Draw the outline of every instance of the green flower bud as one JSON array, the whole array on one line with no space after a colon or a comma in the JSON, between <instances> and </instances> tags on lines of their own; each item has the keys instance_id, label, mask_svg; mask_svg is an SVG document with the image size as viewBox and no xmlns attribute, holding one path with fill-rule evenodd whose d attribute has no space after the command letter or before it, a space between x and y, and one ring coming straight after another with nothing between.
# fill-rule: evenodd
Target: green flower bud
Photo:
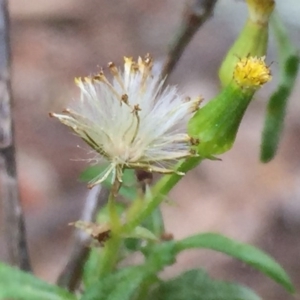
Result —
<instances>
[{"instance_id":1,"label":"green flower bud","mask_svg":"<svg viewBox=\"0 0 300 300\"><path fill-rule=\"evenodd\" d=\"M268 38L268 28L269 18L274 8L275 4L274 0L247 0L249 15L249 17L242 31L237 39L227 54L220 68L219 72L219 76L222 86L228 85L232 79L233 70L236 64L240 57L244 57L248 55L261 57L265 55L267 50Z\"/></svg>"},{"instance_id":2,"label":"green flower bud","mask_svg":"<svg viewBox=\"0 0 300 300\"><path fill-rule=\"evenodd\" d=\"M222 90L220 94L213 99L202 108L198 110L194 116L190 120L188 126L188 131L189 135L199 140L199 144L195 147L197 152L201 157L212 158L229 150L233 144L242 118L256 90L271 79L270 70L264 61L264 57L259 58L255 57L245 57L238 61L233 72L233 80Z\"/></svg>"}]
</instances>

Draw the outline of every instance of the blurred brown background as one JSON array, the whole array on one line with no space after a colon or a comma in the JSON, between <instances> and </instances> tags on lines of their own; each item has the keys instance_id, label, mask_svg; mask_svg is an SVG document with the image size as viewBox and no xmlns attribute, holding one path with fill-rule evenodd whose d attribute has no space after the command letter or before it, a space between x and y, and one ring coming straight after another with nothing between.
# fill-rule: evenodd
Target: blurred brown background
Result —
<instances>
[{"instance_id":1,"label":"blurred brown background","mask_svg":"<svg viewBox=\"0 0 300 300\"><path fill-rule=\"evenodd\" d=\"M150 52L159 62L163 61L167 48L180 20L185 1L135 0L112 1L106 0L33 0L27 1L11 0L9 4L11 17L12 81L19 179L22 199L25 210L31 256L36 274L47 281L53 282L66 261L70 247L72 229L67 226L68 222L78 219L83 206L87 192L86 186L76 178L87 164L76 160L86 157L86 146L66 128L48 116L49 111L59 112L73 98L77 97L78 91L73 83L73 77L91 74L110 61L121 64L123 55L136 56ZM272 36L268 62L273 62L274 81L259 93L251 105L243 121L234 148L222 157L222 162L206 161L198 168L187 175L171 193L172 204L163 206L168 231L173 232L177 239L196 232L215 231L260 247L275 257L291 276L296 286L300 288L300 116L299 83L290 100L282 142L276 159L267 165L259 163L259 146L265 108L269 95L276 85L276 52ZM244 23L247 14L244 1L220 0L213 17L202 28L188 47L169 82L177 85L189 96L203 95L207 101L218 92L217 70L224 55ZM223 255L209 251L193 251L179 256L177 267L166 270L166 276L176 275L180 270L192 267L205 267L215 277L230 280L236 280L253 288L266 299L278 300L297 299L284 292L282 288L257 272ZM300 4L297 0L278 1L278 5L291 35L300 48ZM3 260L6 256L3 237L1 237L0 253Z\"/></svg>"}]
</instances>

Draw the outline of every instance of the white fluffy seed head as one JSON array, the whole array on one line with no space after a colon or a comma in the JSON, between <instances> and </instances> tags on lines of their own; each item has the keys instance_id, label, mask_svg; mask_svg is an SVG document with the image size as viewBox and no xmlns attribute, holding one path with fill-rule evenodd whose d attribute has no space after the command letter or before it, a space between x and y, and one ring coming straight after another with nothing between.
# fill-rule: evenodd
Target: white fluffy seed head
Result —
<instances>
[{"instance_id":1,"label":"white fluffy seed head","mask_svg":"<svg viewBox=\"0 0 300 300\"><path fill-rule=\"evenodd\" d=\"M112 62L108 66L113 77L110 82L102 71L92 77L76 78L75 82L81 91L80 101L75 106L74 110L67 109L61 114L52 113L51 116L55 117L64 124L68 126L98 153L110 163L106 172L94 180L94 184L102 182L112 172L117 179L121 181L123 168L143 169L150 172L171 173L175 171L167 167L168 162L176 163L179 159L191 156L190 145L191 140L186 132L186 124L189 118L197 109L201 101L201 97L191 100L180 96L176 87L169 86L163 89L164 81L159 76L155 76L151 73L153 62L148 54L144 59L139 58L136 63L132 58L125 57L124 70L120 71Z\"/></svg>"}]
</instances>

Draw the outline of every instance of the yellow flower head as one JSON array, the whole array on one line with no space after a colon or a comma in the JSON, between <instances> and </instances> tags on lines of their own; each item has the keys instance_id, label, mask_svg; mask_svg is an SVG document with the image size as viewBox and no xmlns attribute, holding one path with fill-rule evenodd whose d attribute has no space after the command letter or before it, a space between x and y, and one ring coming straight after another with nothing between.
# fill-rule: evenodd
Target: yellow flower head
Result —
<instances>
[{"instance_id":1,"label":"yellow flower head","mask_svg":"<svg viewBox=\"0 0 300 300\"><path fill-rule=\"evenodd\" d=\"M270 16L274 9L275 5L275 1L273 0L247 0L248 7L249 11L249 15L252 22L259 24L266 24L268 21Z\"/></svg>"},{"instance_id":2,"label":"yellow flower head","mask_svg":"<svg viewBox=\"0 0 300 300\"><path fill-rule=\"evenodd\" d=\"M186 132L186 125L189 117L197 110L200 103L200 98L192 99L182 97L178 92L176 87L163 88L164 81L159 76L152 73L153 59L148 55L144 59L140 58L136 62L131 58L125 57L124 69L120 70L112 63L107 64L113 80L108 80L102 71L92 77L76 78L75 82L81 91L81 97L75 104L73 109L65 109L62 114L51 113L50 115L69 127L89 145L95 152L95 164L104 158L109 164L107 170L94 179L90 186L103 182L111 173L113 178L122 181L123 168L141 169L151 172L170 173L175 172L170 163L175 163L180 159L191 156L192 152L190 148L192 141Z\"/></svg>"},{"instance_id":3,"label":"yellow flower head","mask_svg":"<svg viewBox=\"0 0 300 300\"><path fill-rule=\"evenodd\" d=\"M235 81L241 88L248 89L258 89L264 84L271 80L272 76L269 68L265 62L265 57L253 57L249 56L240 59L237 63L234 70L233 77Z\"/></svg>"}]
</instances>

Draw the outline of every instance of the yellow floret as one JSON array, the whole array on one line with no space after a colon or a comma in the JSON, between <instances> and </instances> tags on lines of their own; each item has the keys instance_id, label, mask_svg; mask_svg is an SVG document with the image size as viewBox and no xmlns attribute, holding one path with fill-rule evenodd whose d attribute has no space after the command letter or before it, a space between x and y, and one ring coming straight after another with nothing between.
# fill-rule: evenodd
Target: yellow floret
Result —
<instances>
[{"instance_id":1,"label":"yellow floret","mask_svg":"<svg viewBox=\"0 0 300 300\"><path fill-rule=\"evenodd\" d=\"M233 75L234 80L240 87L245 88L252 88L256 89L260 87L264 84L271 80L272 76L269 68L264 61L266 57L245 57L240 59L236 65Z\"/></svg>"}]
</instances>

